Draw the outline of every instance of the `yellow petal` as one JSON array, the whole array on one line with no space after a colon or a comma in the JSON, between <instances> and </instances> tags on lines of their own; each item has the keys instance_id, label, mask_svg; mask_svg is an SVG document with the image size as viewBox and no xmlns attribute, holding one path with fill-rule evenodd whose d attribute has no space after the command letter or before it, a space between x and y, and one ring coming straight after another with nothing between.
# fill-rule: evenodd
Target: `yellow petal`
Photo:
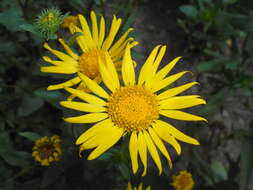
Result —
<instances>
[{"instance_id":1,"label":"yellow petal","mask_svg":"<svg viewBox=\"0 0 253 190\"><path fill-rule=\"evenodd\" d=\"M140 183L137 190L142 190L143 185L144 184Z\"/></svg>"},{"instance_id":2,"label":"yellow petal","mask_svg":"<svg viewBox=\"0 0 253 190\"><path fill-rule=\"evenodd\" d=\"M103 16L101 16L100 23L99 39L99 47L101 47L103 43L105 34L105 21Z\"/></svg>"},{"instance_id":3,"label":"yellow petal","mask_svg":"<svg viewBox=\"0 0 253 190\"><path fill-rule=\"evenodd\" d=\"M127 37L130 32L133 31L133 28L129 28L122 36L110 49L109 52L110 54L114 52L116 50L123 44Z\"/></svg>"},{"instance_id":4,"label":"yellow petal","mask_svg":"<svg viewBox=\"0 0 253 190\"><path fill-rule=\"evenodd\" d=\"M176 129L176 128L169 124L163 121L159 120L156 121L156 122L160 127L160 128L162 127L164 132L168 133L175 137L177 139L184 142L195 145L199 145L199 142L195 139L187 135Z\"/></svg>"},{"instance_id":5,"label":"yellow petal","mask_svg":"<svg viewBox=\"0 0 253 190\"><path fill-rule=\"evenodd\" d=\"M163 126L160 125L160 123L154 123L152 124L153 128L159 137L163 139L165 141L173 146L179 156L181 153L181 147L174 137L169 133L168 133L167 129Z\"/></svg>"},{"instance_id":6,"label":"yellow petal","mask_svg":"<svg viewBox=\"0 0 253 190\"><path fill-rule=\"evenodd\" d=\"M121 61L123 60L121 60L123 56L125 53L125 51L127 44L131 43L134 39L135 38L128 38L127 40L123 42L123 43L119 48L112 52L110 52L111 57L114 62L119 60Z\"/></svg>"},{"instance_id":7,"label":"yellow petal","mask_svg":"<svg viewBox=\"0 0 253 190\"><path fill-rule=\"evenodd\" d=\"M74 59L66 54L59 51L53 49L46 43L44 43L44 48L48 50L60 59L66 62L67 62L74 63L72 62L76 63L75 59Z\"/></svg>"},{"instance_id":8,"label":"yellow petal","mask_svg":"<svg viewBox=\"0 0 253 190\"><path fill-rule=\"evenodd\" d=\"M58 39L61 44L70 56L76 60L78 60L79 56L77 56L65 42L62 38L60 38Z\"/></svg>"},{"instance_id":9,"label":"yellow petal","mask_svg":"<svg viewBox=\"0 0 253 190\"><path fill-rule=\"evenodd\" d=\"M91 15L92 27L92 34L93 40L96 45L97 47L98 45L98 31L97 20L96 15L94 11L91 11Z\"/></svg>"},{"instance_id":10,"label":"yellow petal","mask_svg":"<svg viewBox=\"0 0 253 190\"><path fill-rule=\"evenodd\" d=\"M62 67L66 66L64 67L68 66L66 67L70 66L77 67L78 65L78 63L76 62L70 62L60 61L52 60L50 57L46 56L41 57L47 62L48 62L56 66L64 66Z\"/></svg>"},{"instance_id":11,"label":"yellow petal","mask_svg":"<svg viewBox=\"0 0 253 190\"><path fill-rule=\"evenodd\" d=\"M87 93L83 91L77 90L71 88L67 88L64 90L66 90L72 94L75 95L81 99L91 104L99 105L104 106L106 105L106 102L103 100L97 97Z\"/></svg>"},{"instance_id":12,"label":"yellow petal","mask_svg":"<svg viewBox=\"0 0 253 190\"><path fill-rule=\"evenodd\" d=\"M72 74L77 72L77 68L69 66L68 67L66 66L62 67L64 66L44 66L46 67L42 67L40 68L41 72L55 73L64 74Z\"/></svg>"},{"instance_id":13,"label":"yellow petal","mask_svg":"<svg viewBox=\"0 0 253 190\"><path fill-rule=\"evenodd\" d=\"M96 47L96 46L92 38L90 30L87 22L84 16L80 14L78 16L81 24L84 35L85 40L88 46L88 47L92 48Z\"/></svg>"},{"instance_id":14,"label":"yellow petal","mask_svg":"<svg viewBox=\"0 0 253 190\"><path fill-rule=\"evenodd\" d=\"M112 126L113 124L110 119L105 119L107 120L104 120L94 125L87 130L81 135L79 137L76 141L76 145L78 145L83 143L93 136L97 135L96 134L104 132L106 130L108 130L108 126Z\"/></svg>"},{"instance_id":15,"label":"yellow petal","mask_svg":"<svg viewBox=\"0 0 253 190\"><path fill-rule=\"evenodd\" d=\"M115 126L113 126L113 130L111 130L111 133L107 135L106 139L103 144L100 145L93 151L91 153L88 157L88 160L92 160L97 158L98 157L107 150L111 147L118 142L122 135L124 131L122 128L118 128Z\"/></svg>"},{"instance_id":16,"label":"yellow petal","mask_svg":"<svg viewBox=\"0 0 253 190\"><path fill-rule=\"evenodd\" d=\"M127 45L124 57L123 56L122 69L122 75L124 83L126 86L129 85L134 85L135 83L135 74L133 62L131 56L129 45Z\"/></svg>"},{"instance_id":17,"label":"yellow petal","mask_svg":"<svg viewBox=\"0 0 253 190\"><path fill-rule=\"evenodd\" d=\"M89 48L84 37L84 33L83 35L78 35L76 38L76 40L79 46L83 52L85 52L89 50ZM70 28L71 34L73 34L77 32L79 33L83 33L83 31L79 28L76 26L72 24L71 24L69 28Z\"/></svg>"},{"instance_id":18,"label":"yellow petal","mask_svg":"<svg viewBox=\"0 0 253 190\"><path fill-rule=\"evenodd\" d=\"M148 132L149 130L149 133L153 140L156 145L162 153L167 159L170 167L172 168L172 163L170 155L169 155L165 146L158 136L157 135L153 128L149 127Z\"/></svg>"},{"instance_id":19,"label":"yellow petal","mask_svg":"<svg viewBox=\"0 0 253 190\"><path fill-rule=\"evenodd\" d=\"M183 85L173 88L172 88L161 93L156 97L160 100L161 100L175 96L186 90L190 88L194 85L199 84L198 82L190 82L192 83L188 83L184 85Z\"/></svg>"},{"instance_id":20,"label":"yellow petal","mask_svg":"<svg viewBox=\"0 0 253 190\"><path fill-rule=\"evenodd\" d=\"M138 85L142 85L149 76L150 78L150 74L152 71L152 65L156 57L158 51L160 47L160 45L159 45L155 47L150 54L146 61L142 67L140 71L138 82Z\"/></svg>"},{"instance_id":21,"label":"yellow petal","mask_svg":"<svg viewBox=\"0 0 253 190\"><path fill-rule=\"evenodd\" d=\"M154 62L153 66L153 70L154 74L155 74L162 59L166 51L166 46L162 46Z\"/></svg>"},{"instance_id":22,"label":"yellow petal","mask_svg":"<svg viewBox=\"0 0 253 190\"><path fill-rule=\"evenodd\" d=\"M128 185L127 190L132 190L132 187L130 182L128 182Z\"/></svg>"},{"instance_id":23,"label":"yellow petal","mask_svg":"<svg viewBox=\"0 0 253 190\"><path fill-rule=\"evenodd\" d=\"M101 97L108 99L109 96L105 90L101 87L94 81L89 78L81 73L79 73L80 78L83 80L86 85L92 92Z\"/></svg>"},{"instance_id":24,"label":"yellow petal","mask_svg":"<svg viewBox=\"0 0 253 190\"><path fill-rule=\"evenodd\" d=\"M138 168L138 144L137 135L135 131L133 131L130 138L129 147L130 156L132 165L132 169L134 174L137 172Z\"/></svg>"},{"instance_id":25,"label":"yellow petal","mask_svg":"<svg viewBox=\"0 0 253 190\"><path fill-rule=\"evenodd\" d=\"M180 78L189 71L183 71L185 72L181 72L170 76L164 79L159 81L160 80L154 80L154 81L151 87L152 92L155 92L160 90L166 87L174 82Z\"/></svg>"},{"instance_id":26,"label":"yellow petal","mask_svg":"<svg viewBox=\"0 0 253 190\"><path fill-rule=\"evenodd\" d=\"M111 92L115 92L116 88L116 84L117 85L115 81L114 82L112 74L107 70L107 68L105 66L105 65L99 57L98 61L99 65L100 76L101 74L102 79L106 86Z\"/></svg>"},{"instance_id":27,"label":"yellow petal","mask_svg":"<svg viewBox=\"0 0 253 190\"><path fill-rule=\"evenodd\" d=\"M171 70L175 65L181 58L182 57L178 57L174 59L168 64L158 72L157 71L156 77L157 79L162 80Z\"/></svg>"},{"instance_id":28,"label":"yellow petal","mask_svg":"<svg viewBox=\"0 0 253 190\"><path fill-rule=\"evenodd\" d=\"M138 135L138 148L140 156L142 162L144 167L144 172L143 170L142 176L145 176L147 172L147 146L146 144L144 134L143 136L142 132L139 132Z\"/></svg>"},{"instance_id":29,"label":"yellow petal","mask_svg":"<svg viewBox=\"0 0 253 190\"><path fill-rule=\"evenodd\" d=\"M104 50L108 50L111 46L112 42L113 42L116 35L118 31L121 24L122 19L121 21L121 19L117 19L114 15L113 20L111 26L110 31L107 38L106 39L103 45L102 44L102 49Z\"/></svg>"},{"instance_id":30,"label":"yellow petal","mask_svg":"<svg viewBox=\"0 0 253 190\"><path fill-rule=\"evenodd\" d=\"M160 114L165 116L171 118L179 120L192 121L203 121L207 122L207 120L205 118L191 114L176 110L160 110L159 112Z\"/></svg>"},{"instance_id":31,"label":"yellow petal","mask_svg":"<svg viewBox=\"0 0 253 190\"><path fill-rule=\"evenodd\" d=\"M177 96L179 97L174 97L160 101L160 105L159 108L162 109L170 109L168 110L177 109L182 109L191 107L203 104L206 104L206 101L202 99L198 98L195 98L191 96Z\"/></svg>"},{"instance_id":32,"label":"yellow petal","mask_svg":"<svg viewBox=\"0 0 253 190\"><path fill-rule=\"evenodd\" d=\"M106 110L106 108L96 105L80 102L68 101L61 101L60 104L65 107L68 108L80 111L87 112L105 112Z\"/></svg>"},{"instance_id":33,"label":"yellow petal","mask_svg":"<svg viewBox=\"0 0 253 190\"><path fill-rule=\"evenodd\" d=\"M108 114L106 113L89 113L91 114L87 114L79 116L72 117L66 118L64 118L64 121L71 123L92 123L100 121L104 119L108 118Z\"/></svg>"},{"instance_id":34,"label":"yellow petal","mask_svg":"<svg viewBox=\"0 0 253 190\"><path fill-rule=\"evenodd\" d=\"M68 87L75 85L81 81L82 80L78 77L76 77L72 79L65 82L59 84L53 85L48 86L47 90L56 90Z\"/></svg>"},{"instance_id":35,"label":"yellow petal","mask_svg":"<svg viewBox=\"0 0 253 190\"><path fill-rule=\"evenodd\" d=\"M106 64L107 68L111 75L115 84L115 86L117 89L120 88L120 84L118 74L116 70L115 65L114 65L108 52L105 53Z\"/></svg>"},{"instance_id":36,"label":"yellow petal","mask_svg":"<svg viewBox=\"0 0 253 190\"><path fill-rule=\"evenodd\" d=\"M159 175L161 175L162 171L162 166L160 158L156 148L149 135L145 130L143 133L147 146L152 158L153 158L153 159L159 170Z\"/></svg>"}]
</instances>

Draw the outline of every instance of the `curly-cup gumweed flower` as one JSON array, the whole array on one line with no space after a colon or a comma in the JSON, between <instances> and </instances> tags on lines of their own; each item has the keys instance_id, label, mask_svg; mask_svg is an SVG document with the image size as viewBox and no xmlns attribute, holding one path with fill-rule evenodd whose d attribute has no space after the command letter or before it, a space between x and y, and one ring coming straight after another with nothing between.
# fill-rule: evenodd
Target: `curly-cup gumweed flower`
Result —
<instances>
[{"instance_id":1,"label":"curly-cup gumweed flower","mask_svg":"<svg viewBox=\"0 0 253 190\"><path fill-rule=\"evenodd\" d=\"M139 167L139 157L144 167L143 176L147 174L147 155L149 152L159 170L160 175L162 172L162 166L158 150L166 157L170 166L172 166L171 158L164 144L166 142L173 146L178 154L181 155L181 147L177 140L195 145L200 145L197 140L181 132L175 127L159 118L161 115L173 119L189 121L206 121L205 118L181 111L183 109L207 103L198 95L178 95L198 83L192 82L162 91L166 86L166 88L181 77L190 72L184 71L168 76L167 75L178 61L180 57L176 58L163 68L158 70L159 65L165 53L166 46L156 46L151 53L142 67L137 80L130 50L131 45L127 45L123 59L121 73L123 82L121 83L112 60L108 52L104 57L98 59L99 69L105 88L99 85L84 73L80 72L80 79L85 83L92 93L87 93L83 91L71 88L66 88L67 91L76 96L83 101L62 101L61 105L71 109L86 112L82 115L74 117L65 118L65 122L76 123L95 123L92 127L87 130L77 139L76 144L80 146L80 152L89 149L94 149L88 157L89 161L97 158L120 140L122 136L129 134L130 138L129 145L129 149L133 173L136 173Z\"/></svg>"},{"instance_id":2,"label":"curly-cup gumweed flower","mask_svg":"<svg viewBox=\"0 0 253 190\"><path fill-rule=\"evenodd\" d=\"M187 170L182 170L177 176L173 176L173 182L171 184L174 188L176 190L192 190L194 186L194 181L192 177L192 174L186 171Z\"/></svg>"},{"instance_id":3,"label":"curly-cup gumweed flower","mask_svg":"<svg viewBox=\"0 0 253 190\"><path fill-rule=\"evenodd\" d=\"M81 83L81 79L77 73L79 72L85 75L90 79L96 81L97 83L101 82L101 76L99 71L98 62L98 57L100 57L101 62L105 63L105 56L106 52L108 52L116 68L121 68L120 67L125 50L127 44L129 43L129 47L132 47L138 44L133 38L128 38L128 34L134 29L130 28L114 43L117 34L118 34L122 20L115 17L114 15L109 32L105 37L106 31L105 21L103 16L101 16L99 25L98 27L97 17L95 12L91 11L90 15L91 19L91 30L84 16L80 14L77 16L80 22L81 28L71 23L69 27L71 34L78 32L83 34L76 37L76 41L80 48L82 53L78 54L71 49L64 40L60 38L59 41L63 47L65 49L66 53L53 49L45 42L44 47L57 57L60 59L58 60L52 60L49 56L45 56L42 58L53 66L44 66L40 68L42 72L62 74L69 74L74 77L67 81L59 84L49 86L47 90L55 90L73 86L74 85L79 84L78 89L84 89L85 85L84 81Z\"/></svg>"},{"instance_id":4,"label":"curly-cup gumweed flower","mask_svg":"<svg viewBox=\"0 0 253 190\"><path fill-rule=\"evenodd\" d=\"M43 166L49 166L51 162L58 161L59 161L61 153L62 153L61 148L60 141L61 143L60 137L56 135L55 135L50 138L46 136L39 139L35 142L33 149L32 155L36 161L41 162L39 163Z\"/></svg>"}]
</instances>

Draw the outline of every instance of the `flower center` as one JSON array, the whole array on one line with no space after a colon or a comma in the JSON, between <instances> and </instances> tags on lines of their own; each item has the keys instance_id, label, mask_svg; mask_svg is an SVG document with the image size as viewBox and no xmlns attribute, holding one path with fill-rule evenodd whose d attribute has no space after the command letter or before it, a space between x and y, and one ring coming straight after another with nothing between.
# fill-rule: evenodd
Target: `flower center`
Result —
<instances>
[{"instance_id":1,"label":"flower center","mask_svg":"<svg viewBox=\"0 0 253 190\"><path fill-rule=\"evenodd\" d=\"M50 156L52 156L54 151L56 150L54 150L54 146L53 144L49 142L44 142L46 143L41 144L38 149L40 156L41 159L46 159Z\"/></svg>"},{"instance_id":2,"label":"flower center","mask_svg":"<svg viewBox=\"0 0 253 190\"><path fill-rule=\"evenodd\" d=\"M84 53L80 56L79 62L79 66L80 72L84 74L90 78L91 79L95 79L99 74L98 61L98 57L100 56L103 62L105 59L105 55L104 51L97 49L93 49L89 51Z\"/></svg>"},{"instance_id":3,"label":"flower center","mask_svg":"<svg viewBox=\"0 0 253 190\"><path fill-rule=\"evenodd\" d=\"M139 131L147 129L154 120L158 119L159 115L158 104L156 97L156 95L141 86L131 86L123 87L113 93L109 99L108 104L108 113L115 125L124 129L129 132L134 131Z\"/></svg>"},{"instance_id":4,"label":"flower center","mask_svg":"<svg viewBox=\"0 0 253 190\"><path fill-rule=\"evenodd\" d=\"M182 174L179 179L178 183L182 189L183 189L189 185L190 183L190 178L191 180L190 176L189 176L186 174Z\"/></svg>"}]
</instances>

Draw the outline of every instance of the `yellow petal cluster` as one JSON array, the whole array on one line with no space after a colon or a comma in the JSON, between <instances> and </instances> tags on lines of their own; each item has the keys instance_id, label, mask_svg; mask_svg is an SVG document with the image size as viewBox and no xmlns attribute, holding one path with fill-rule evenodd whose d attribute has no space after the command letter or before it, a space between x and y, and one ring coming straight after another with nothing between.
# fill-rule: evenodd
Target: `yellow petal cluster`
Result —
<instances>
[{"instance_id":1,"label":"yellow petal cluster","mask_svg":"<svg viewBox=\"0 0 253 190\"><path fill-rule=\"evenodd\" d=\"M39 163L43 166L49 166L51 162L58 161L59 161L60 157L61 153L62 154L60 142L61 142L60 137L56 135L55 135L50 138L46 136L43 137L37 140L34 145L32 155L36 161L41 162Z\"/></svg>"},{"instance_id":2,"label":"yellow petal cluster","mask_svg":"<svg viewBox=\"0 0 253 190\"><path fill-rule=\"evenodd\" d=\"M118 69L121 64L122 60L125 50L127 43L131 47L137 45L137 42L132 38L127 35L134 29L130 28L117 40L115 40L119 32L122 20L114 15L108 35L106 37L106 29L105 20L102 15L98 23L97 17L94 11L91 11L90 15L91 21L91 26L89 26L87 21L85 17L80 14L76 16L72 16L66 17L63 25L69 28L71 35L79 34L75 39L81 51L80 55L70 47L63 39L59 38L59 41L65 51L64 52L51 48L48 43L44 43L44 48L51 52L55 56L59 59L57 60L52 59L47 56L42 57L45 61L51 64L50 66L42 66L41 71L46 73L67 74L71 76L72 78L62 83L48 86L48 90L55 90L73 86L79 84L78 89L85 89L86 84L82 82L78 74L79 73L85 74L91 79L99 83L101 82L101 77L99 72L98 63L98 56L104 64L105 60L105 53L108 53L112 59L113 62ZM79 20L80 26L76 24Z\"/></svg>"},{"instance_id":3,"label":"yellow petal cluster","mask_svg":"<svg viewBox=\"0 0 253 190\"><path fill-rule=\"evenodd\" d=\"M192 174L186 171L187 170L182 170L177 176L173 176L173 182L171 184L174 188L176 190L192 190L194 186L194 181L192 177Z\"/></svg>"}]
</instances>

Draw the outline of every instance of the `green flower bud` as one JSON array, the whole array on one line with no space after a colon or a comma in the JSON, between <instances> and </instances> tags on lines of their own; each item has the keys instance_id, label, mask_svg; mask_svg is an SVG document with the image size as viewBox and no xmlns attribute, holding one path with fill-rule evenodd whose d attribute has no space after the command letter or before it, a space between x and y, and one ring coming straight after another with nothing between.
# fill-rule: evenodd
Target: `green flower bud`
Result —
<instances>
[{"instance_id":1,"label":"green flower bud","mask_svg":"<svg viewBox=\"0 0 253 190\"><path fill-rule=\"evenodd\" d=\"M57 37L56 33L60 27L61 24L63 23L64 19L68 14L68 13L64 15L62 13L58 8L55 7L53 8L41 10L43 11L38 15L34 24L36 30L39 35L43 38L47 40L50 39L56 39Z\"/></svg>"}]
</instances>

